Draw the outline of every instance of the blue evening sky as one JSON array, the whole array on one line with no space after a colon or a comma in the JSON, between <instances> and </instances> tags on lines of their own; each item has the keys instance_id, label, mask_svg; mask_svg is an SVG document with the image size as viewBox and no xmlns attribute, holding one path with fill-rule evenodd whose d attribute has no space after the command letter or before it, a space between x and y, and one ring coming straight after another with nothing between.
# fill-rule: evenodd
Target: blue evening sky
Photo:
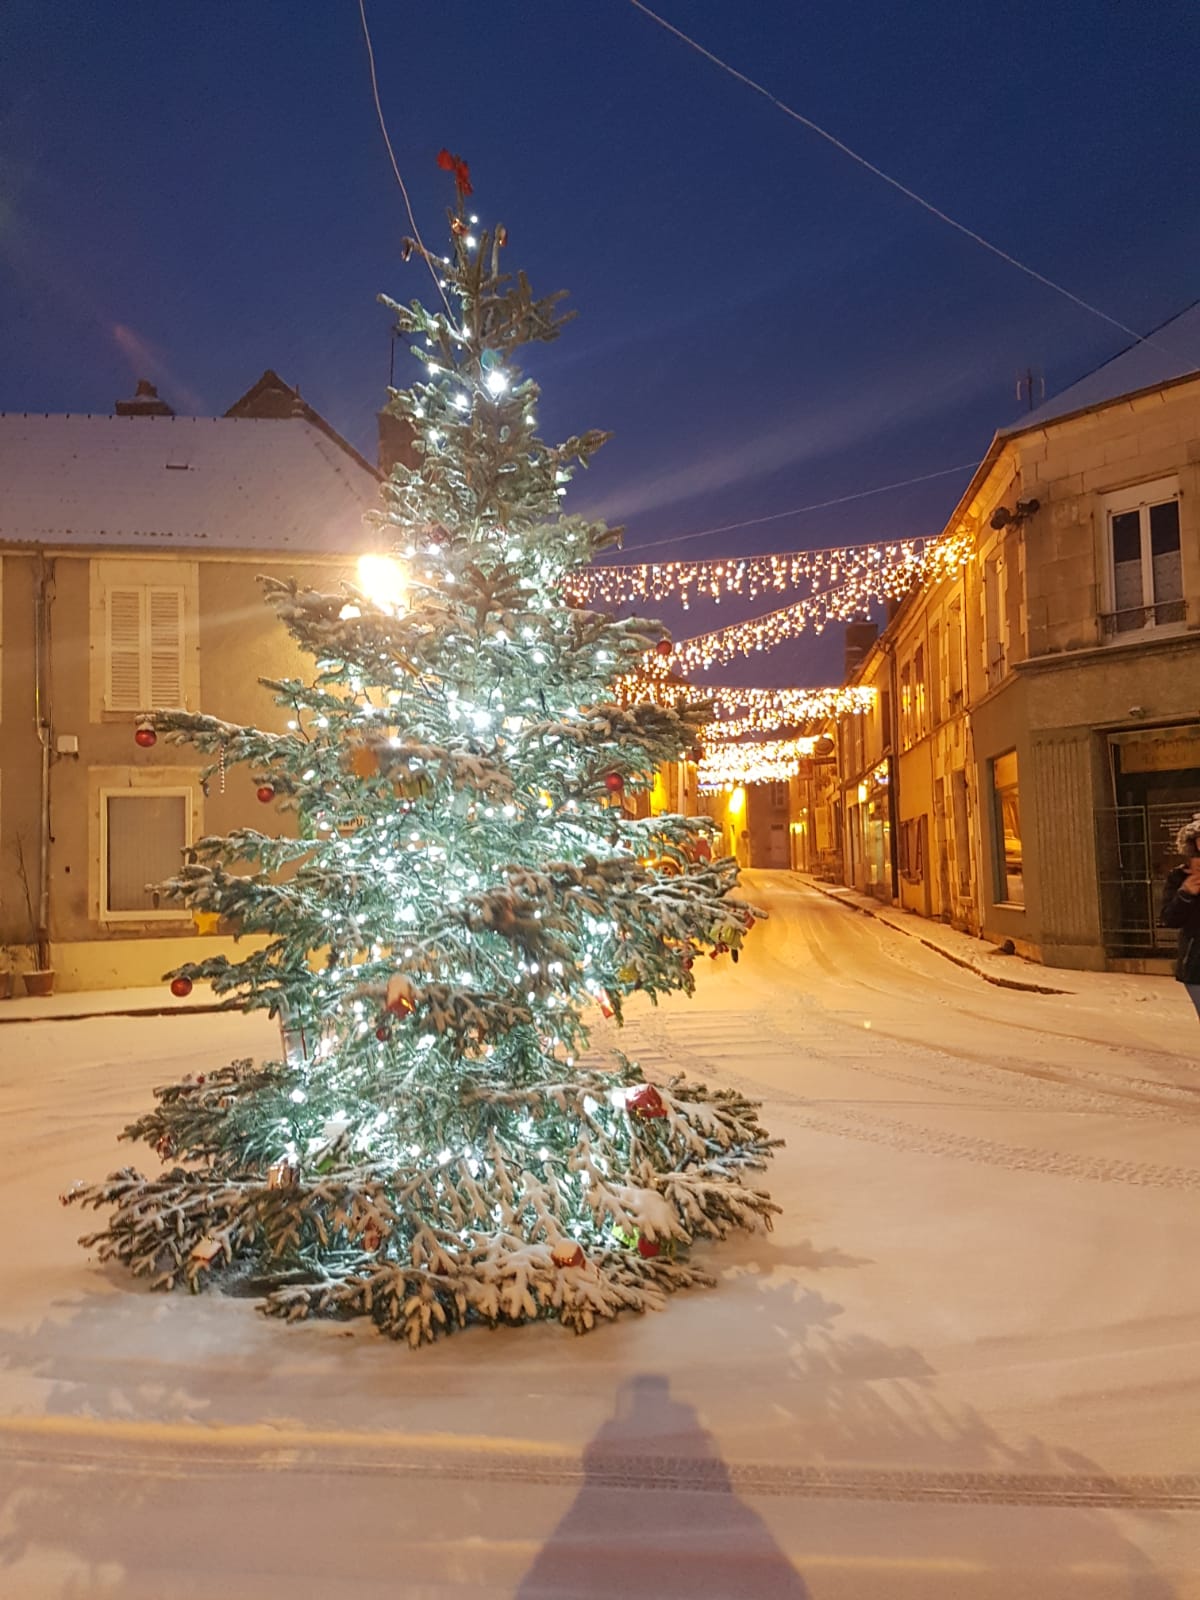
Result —
<instances>
[{"instance_id":1,"label":"blue evening sky","mask_svg":"<svg viewBox=\"0 0 1200 1600\"><path fill-rule=\"evenodd\" d=\"M616 435L569 504L628 524L628 548L977 461L995 428L1014 420L1016 372L1033 365L1052 394L1129 340L952 231L659 29L624 0L440 0L436 6L368 0L386 119L427 240L440 238L449 180L434 164L443 144L470 160L480 216L508 224L510 257L542 291L565 286L578 315L558 345L534 354L546 435L595 425ZM219 413L271 365L368 454L388 369L389 327L375 293L425 294L424 269L398 259L407 224L377 128L355 1L216 0L188 7L7 0L0 40L0 410L106 411L145 374L179 410ZM1196 95L1200 58L1193 0L1087 4L1016 0L816 5L790 0L661 0L662 14L953 215L1128 325L1146 332L1200 296ZM970 474L966 472L674 549L672 553L783 549L939 530ZM792 646L738 676L801 683L837 675L830 641ZM678 631L733 619L725 606Z\"/></svg>"}]
</instances>

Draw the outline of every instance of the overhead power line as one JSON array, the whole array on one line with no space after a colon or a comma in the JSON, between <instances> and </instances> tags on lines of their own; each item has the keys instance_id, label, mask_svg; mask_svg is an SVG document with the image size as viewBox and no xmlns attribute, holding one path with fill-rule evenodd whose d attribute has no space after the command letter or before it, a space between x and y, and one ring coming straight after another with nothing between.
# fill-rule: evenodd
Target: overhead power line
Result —
<instances>
[{"instance_id":1,"label":"overhead power line","mask_svg":"<svg viewBox=\"0 0 1200 1600\"><path fill-rule=\"evenodd\" d=\"M1016 257L955 218L878 166L821 125L781 100L768 89L709 50L688 34L665 19L640 0L629 0L635 8L717 67L763 97L790 118L820 137L863 168L947 225L999 258L1089 313L1141 343L1164 349L1158 342L1124 323Z\"/></svg>"},{"instance_id":2,"label":"overhead power line","mask_svg":"<svg viewBox=\"0 0 1200 1600\"><path fill-rule=\"evenodd\" d=\"M365 9L365 0L358 0L361 24L367 52L373 100L381 132L394 174L402 195L413 234L448 313L450 306L424 244L415 217L408 193L389 135L380 99L373 46Z\"/></svg>"},{"instance_id":3,"label":"overhead power line","mask_svg":"<svg viewBox=\"0 0 1200 1600\"><path fill-rule=\"evenodd\" d=\"M835 497L762 516L630 547L627 554L635 557L644 551L691 541L841 505L955 474L975 467L978 463L973 460L955 466L876 487Z\"/></svg>"}]
</instances>

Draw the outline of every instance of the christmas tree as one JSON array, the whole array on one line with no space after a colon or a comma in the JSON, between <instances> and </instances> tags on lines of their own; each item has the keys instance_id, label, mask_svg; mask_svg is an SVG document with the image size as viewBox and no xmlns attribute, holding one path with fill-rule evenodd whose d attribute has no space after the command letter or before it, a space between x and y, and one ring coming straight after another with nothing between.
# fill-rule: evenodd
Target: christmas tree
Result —
<instances>
[{"instance_id":1,"label":"christmas tree","mask_svg":"<svg viewBox=\"0 0 1200 1600\"><path fill-rule=\"evenodd\" d=\"M448 259L406 240L405 254L434 268L443 306L387 302L425 372L389 406L412 426L418 466L394 468L374 517L404 575L402 596L345 584L335 595L265 579L276 613L316 664L311 681L266 681L287 717L278 732L180 711L155 712L154 728L211 756L213 768L249 767L261 799L294 819L289 837L247 829L201 840L166 891L239 935L267 934L266 944L234 962L217 955L168 974L177 995L202 978L232 1005L278 1015L287 1047L277 1062L238 1061L156 1091L156 1105L121 1136L149 1143L164 1163L156 1176L127 1168L64 1198L112 1211L107 1227L81 1241L161 1287L217 1285L260 1292L271 1315L363 1315L414 1345L458 1326L557 1318L580 1332L620 1311L661 1305L665 1292L709 1279L690 1257L694 1241L769 1222L774 1205L744 1179L770 1152L753 1103L694 1083L649 1084L625 1056L585 1059L594 1007L620 1020L623 996L692 990L695 958L738 949L755 913L731 896L737 865L708 859L708 822L679 816L637 817L626 803L696 740L698 711L616 702L611 685L663 644L661 627L568 607L563 580L617 535L562 508L567 482L605 441L593 431L551 447L536 435L537 388L515 365L521 346L558 337L561 295L535 299L524 275L502 271L505 230L474 232L465 165L447 157L458 183Z\"/></svg>"}]
</instances>

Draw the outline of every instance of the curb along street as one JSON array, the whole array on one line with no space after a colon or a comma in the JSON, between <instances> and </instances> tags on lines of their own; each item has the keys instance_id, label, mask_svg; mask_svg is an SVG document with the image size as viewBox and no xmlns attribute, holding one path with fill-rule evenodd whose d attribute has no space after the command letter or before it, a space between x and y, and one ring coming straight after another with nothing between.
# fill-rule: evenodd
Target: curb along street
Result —
<instances>
[{"instance_id":1,"label":"curb along street","mask_svg":"<svg viewBox=\"0 0 1200 1600\"><path fill-rule=\"evenodd\" d=\"M973 973L983 981L998 987L1041 994L1064 994L1072 991L1046 984L1001 976L987 971L975 961L948 948L943 944L907 926L901 917L913 917L912 913L892 913L892 908L882 906L852 891L828 884L801 873L795 873L796 877L810 887L849 911L859 913L875 919L904 936L912 939L956 965Z\"/></svg>"}]
</instances>

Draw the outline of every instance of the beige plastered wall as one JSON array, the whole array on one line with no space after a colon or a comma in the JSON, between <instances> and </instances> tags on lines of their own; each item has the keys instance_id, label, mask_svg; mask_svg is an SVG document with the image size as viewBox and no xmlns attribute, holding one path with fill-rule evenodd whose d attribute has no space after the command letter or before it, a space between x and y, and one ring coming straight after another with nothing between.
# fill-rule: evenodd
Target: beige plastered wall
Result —
<instances>
[{"instance_id":1,"label":"beige plastered wall","mask_svg":"<svg viewBox=\"0 0 1200 1600\"><path fill-rule=\"evenodd\" d=\"M311 665L261 597L260 572L334 590L350 563L202 557L195 559L146 553L48 550L52 575L51 648L52 743L64 734L78 738L79 754L54 756L51 777L51 944L59 990L157 985L165 971L185 960L234 950L233 941L217 935L199 936L188 915L161 921L106 923L100 917L100 795L103 788L191 788L193 838L246 826L285 831L285 819L257 802L251 773L232 768L223 787L215 776L206 798L199 787L203 761L191 747L170 745L163 738L149 751L135 745L135 714L104 710L103 593L97 562L111 580L179 583L184 587L189 645L183 668L186 706L236 722L282 729L287 717L257 680L308 675ZM13 948L25 939L27 924L16 868L15 845L20 835L35 871L39 830L39 750L34 718L33 653L37 557L27 551L0 549L0 662L0 943ZM17 967L31 964L23 950L15 951ZM241 944L243 952L264 942L258 939Z\"/></svg>"}]
</instances>

